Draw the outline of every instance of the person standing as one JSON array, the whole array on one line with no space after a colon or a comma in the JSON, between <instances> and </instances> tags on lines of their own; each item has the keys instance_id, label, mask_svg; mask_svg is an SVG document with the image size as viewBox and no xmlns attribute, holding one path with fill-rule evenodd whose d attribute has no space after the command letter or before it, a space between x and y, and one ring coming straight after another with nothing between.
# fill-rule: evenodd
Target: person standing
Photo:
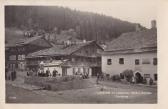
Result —
<instances>
[{"instance_id":1,"label":"person standing","mask_svg":"<svg viewBox=\"0 0 168 109\"><path fill-rule=\"evenodd\" d=\"M13 72L13 79L15 80L17 75L15 74L17 74L15 70Z\"/></svg>"},{"instance_id":2,"label":"person standing","mask_svg":"<svg viewBox=\"0 0 168 109\"><path fill-rule=\"evenodd\" d=\"M30 75L28 71L27 72L27 76L29 76Z\"/></svg>"},{"instance_id":3,"label":"person standing","mask_svg":"<svg viewBox=\"0 0 168 109\"><path fill-rule=\"evenodd\" d=\"M104 73L101 73L101 81L104 81Z\"/></svg>"},{"instance_id":4,"label":"person standing","mask_svg":"<svg viewBox=\"0 0 168 109\"><path fill-rule=\"evenodd\" d=\"M41 70L41 77L44 77L45 75L45 74L44 70Z\"/></svg>"},{"instance_id":5,"label":"person standing","mask_svg":"<svg viewBox=\"0 0 168 109\"><path fill-rule=\"evenodd\" d=\"M14 72L12 70L11 75L11 80L14 81Z\"/></svg>"},{"instance_id":6,"label":"person standing","mask_svg":"<svg viewBox=\"0 0 168 109\"><path fill-rule=\"evenodd\" d=\"M54 67L53 73L53 77L56 77L57 73L58 73L56 69Z\"/></svg>"},{"instance_id":7,"label":"person standing","mask_svg":"<svg viewBox=\"0 0 168 109\"><path fill-rule=\"evenodd\" d=\"M98 72L97 75L96 83L99 84L100 74Z\"/></svg>"},{"instance_id":8,"label":"person standing","mask_svg":"<svg viewBox=\"0 0 168 109\"><path fill-rule=\"evenodd\" d=\"M46 71L46 76L49 77L50 76L50 72L49 67Z\"/></svg>"},{"instance_id":9,"label":"person standing","mask_svg":"<svg viewBox=\"0 0 168 109\"><path fill-rule=\"evenodd\" d=\"M131 84L135 84L135 77L133 75L132 80L131 82L133 83Z\"/></svg>"}]
</instances>

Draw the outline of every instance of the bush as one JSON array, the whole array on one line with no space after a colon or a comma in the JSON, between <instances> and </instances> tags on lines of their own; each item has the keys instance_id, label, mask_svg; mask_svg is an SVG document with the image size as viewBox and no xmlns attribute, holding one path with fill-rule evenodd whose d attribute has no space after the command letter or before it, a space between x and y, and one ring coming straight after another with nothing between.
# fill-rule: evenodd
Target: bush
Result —
<instances>
[{"instance_id":1,"label":"bush","mask_svg":"<svg viewBox=\"0 0 168 109\"><path fill-rule=\"evenodd\" d=\"M111 77L113 81L120 81L121 77L120 79L120 75L114 75Z\"/></svg>"},{"instance_id":2,"label":"bush","mask_svg":"<svg viewBox=\"0 0 168 109\"><path fill-rule=\"evenodd\" d=\"M51 90L51 86L48 84L46 85L45 85L44 89L47 90Z\"/></svg>"},{"instance_id":3,"label":"bush","mask_svg":"<svg viewBox=\"0 0 168 109\"><path fill-rule=\"evenodd\" d=\"M133 75L133 71L129 69L125 70L122 72L122 75L124 75L124 78L129 82L131 82Z\"/></svg>"}]
</instances>

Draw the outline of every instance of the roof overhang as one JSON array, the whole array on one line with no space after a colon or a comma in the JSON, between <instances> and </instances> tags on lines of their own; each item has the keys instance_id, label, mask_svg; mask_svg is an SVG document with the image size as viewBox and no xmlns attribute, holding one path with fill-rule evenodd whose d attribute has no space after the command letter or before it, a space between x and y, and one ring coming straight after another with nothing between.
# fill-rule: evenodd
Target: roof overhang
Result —
<instances>
[{"instance_id":1,"label":"roof overhang","mask_svg":"<svg viewBox=\"0 0 168 109\"><path fill-rule=\"evenodd\" d=\"M121 50L107 51L102 52L101 55L113 55L126 54L135 54L148 53L154 52L155 54L157 52L157 48L147 49L149 48L143 48L139 49L135 49Z\"/></svg>"}]
</instances>

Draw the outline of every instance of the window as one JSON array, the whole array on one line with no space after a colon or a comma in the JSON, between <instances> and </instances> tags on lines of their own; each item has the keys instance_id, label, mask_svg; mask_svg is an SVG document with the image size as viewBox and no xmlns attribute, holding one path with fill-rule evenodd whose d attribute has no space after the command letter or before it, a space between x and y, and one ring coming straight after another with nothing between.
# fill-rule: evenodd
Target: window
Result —
<instances>
[{"instance_id":1,"label":"window","mask_svg":"<svg viewBox=\"0 0 168 109\"><path fill-rule=\"evenodd\" d=\"M18 55L18 60L22 60L22 55Z\"/></svg>"},{"instance_id":2,"label":"window","mask_svg":"<svg viewBox=\"0 0 168 109\"><path fill-rule=\"evenodd\" d=\"M25 55L22 55L22 60L25 60Z\"/></svg>"},{"instance_id":3,"label":"window","mask_svg":"<svg viewBox=\"0 0 168 109\"><path fill-rule=\"evenodd\" d=\"M144 78L150 78L150 74L144 74Z\"/></svg>"},{"instance_id":4,"label":"window","mask_svg":"<svg viewBox=\"0 0 168 109\"><path fill-rule=\"evenodd\" d=\"M135 59L135 65L139 65L140 63L139 59Z\"/></svg>"},{"instance_id":5,"label":"window","mask_svg":"<svg viewBox=\"0 0 168 109\"><path fill-rule=\"evenodd\" d=\"M71 61L74 62L75 62L75 58L71 58Z\"/></svg>"},{"instance_id":6,"label":"window","mask_svg":"<svg viewBox=\"0 0 168 109\"><path fill-rule=\"evenodd\" d=\"M25 60L25 55L18 55L18 60Z\"/></svg>"},{"instance_id":7,"label":"window","mask_svg":"<svg viewBox=\"0 0 168 109\"><path fill-rule=\"evenodd\" d=\"M154 74L154 80L157 81L157 74Z\"/></svg>"},{"instance_id":8,"label":"window","mask_svg":"<svg viewBox=\"0 0 168 109\"><path fill-rule=\"evenodd\" d=\"M153 65L157 65L157 58L153 58Z\"/></svg>"},{"instance_id":9,"label":"window","mask_svg":"<svg viewBox=\"0 0 168 109\"><path fill-rule=\"evenodd\" d=\"M119 64L124 64L124 58L119 58Z\"/></svg>"},{"instance_id":10,"label":"window","mask_svg":"<svg viewBox=\"0 0 168 109\"><path fill-rule=\"evenodd\" d=\"M112 63L112 59L107 59L107 65L111 65Z\"/></svg>"},{"instance_id":11,"label":"window","mask_svg":"<svg viewBox=\"0 0 168 109\"><path fill-rule=\"evenodd\" d=\"M89 54L88 50L84 51L87 53L85 54Z\"/></svg>"},{"instance_id":12,"label":"window","mask_svg":"<svg viewBox=\"0 0 168 109\"><path fill-rule=\"evenodd\" d=\"M18 55L18 60L25 60L25 55Z\"/></svg>"},{"instance_id":13,"label":"window","mask_svg":"<svg viewBox=\"0 0 168 109\"><path fill-rule=\"evenodd\" d=\"M142 64L150 64L150 62L151 64L150 59L144 58L146 59L142 59Z\"/></svg>"},{"instance_id":14,"label":"window","mask_svg":"<svg viewBox=\"0 0 168 109\"><path fill-rule=\"evenodd\" d=\"M9 60L16 60L16 55L11 55L10 57L9 55Z\"/></svg>"}]
</instances>

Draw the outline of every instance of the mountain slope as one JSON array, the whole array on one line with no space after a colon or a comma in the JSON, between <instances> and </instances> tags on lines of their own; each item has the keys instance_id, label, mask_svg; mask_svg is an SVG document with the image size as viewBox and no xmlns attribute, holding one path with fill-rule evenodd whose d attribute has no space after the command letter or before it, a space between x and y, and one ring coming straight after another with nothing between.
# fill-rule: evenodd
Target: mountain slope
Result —
<instances>
[{"instance_id":1,"label":"mountain slope","mask_svg":"<svg viewBox=\"0 0 168 109\"><path fill-rule=\"evenodd\" d=\"M31 29L35 29L33 30L41 29L46 31L44 32L50 33L54 30L52 29L57 30L58 34L63 30L67 30L71 28L75 30L77 32L79 39L93 40L97 40L98 42L102 42L109 41L117 37L123 33L128 32L135 31L135 24L117 19L112 17L107 16L88 12L83 12L75 10L72 10L68 8L53 6L47 7L49 6L6 6L5 9L5 27L13 27L30 30Z\"/></svg>"}]
</instances>

